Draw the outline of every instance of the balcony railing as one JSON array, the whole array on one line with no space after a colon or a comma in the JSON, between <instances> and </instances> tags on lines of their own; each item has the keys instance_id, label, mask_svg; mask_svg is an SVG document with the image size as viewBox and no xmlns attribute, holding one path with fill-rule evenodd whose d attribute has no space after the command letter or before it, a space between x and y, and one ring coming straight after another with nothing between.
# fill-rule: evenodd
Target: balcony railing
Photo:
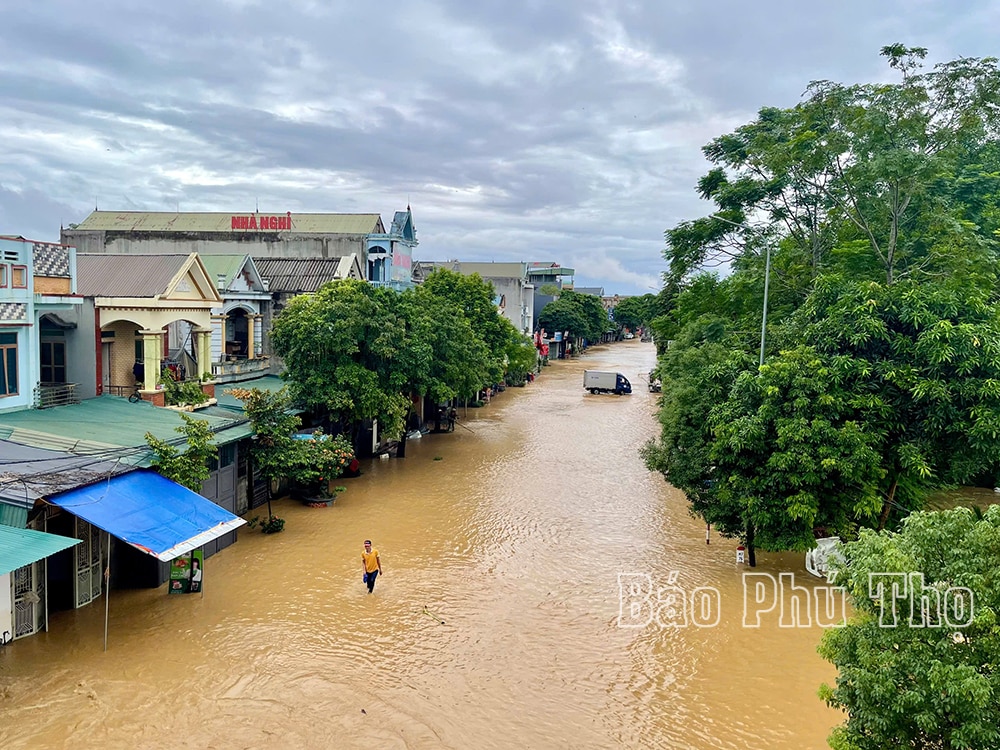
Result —
<instances>
[{"instance_id":1,"label":"balcony railing","mask_svg":"<svg viewBox=\"0 0 1000 750\"><path fill-rule=\"evenodd\" d=\"M34 390L34 400L36 408L41 409L79 403L80 399L76 391L77 383L40 383Z\"/></svg>"},{"instance_id":2,"label":"balcony railing","mask_svg":"<svg viewBox=\"0 0 1000 750\"><path fill-rule=\"evenodd\" d=\"M253 359L237 359L221 362L212 362L212 374L214 379L225 381L241 376L263 373L269 370L271 363L269 357L264 356Z\"/></svg>"}]
</instances>

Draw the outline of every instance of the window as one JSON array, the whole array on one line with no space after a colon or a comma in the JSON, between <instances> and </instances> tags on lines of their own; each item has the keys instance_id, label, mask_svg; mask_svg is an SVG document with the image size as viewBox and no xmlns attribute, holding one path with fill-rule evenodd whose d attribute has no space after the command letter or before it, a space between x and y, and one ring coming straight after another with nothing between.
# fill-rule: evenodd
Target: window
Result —
<instances>
[{"instance_id":1,"label":"window","mask_svg":"<svg viewBox=\"0 0 1000 750\"><path fill-rule=\"evenodd\" d=\"M18 392L17 333L0 333L0 397L16 395Z\"/></svg>"},{"instance_id":2,"label":"window","mask_svg":"<svg viewBox=\"0 0 1000 750\"><path fill-rule=\"evenodd\" d=\"M11 286L14 288L27 288L27 268L24 266L12 266L12 281Z\"/></svg>"},{"instance_id":3,"label":"window","mask_svg":"<svg viewBox=\"0 0 1000 750\"><path fill-rule=\"evenodd\" d=\"M7 281L7 265L3 264L0 264L0 288L6 287L8 282Z\"/></svg>"},{"instance_id":4,"label":"window","mask_svg":"<svg viewBox=\"0 0 1000 750\"><path fill-rule=\"evenodd\" d=\"M42 383L66 383L66 372L65 343L61 341L42 341L40 345L40 356L41 360L40 379Z\"/></svg>"}]
</instances>

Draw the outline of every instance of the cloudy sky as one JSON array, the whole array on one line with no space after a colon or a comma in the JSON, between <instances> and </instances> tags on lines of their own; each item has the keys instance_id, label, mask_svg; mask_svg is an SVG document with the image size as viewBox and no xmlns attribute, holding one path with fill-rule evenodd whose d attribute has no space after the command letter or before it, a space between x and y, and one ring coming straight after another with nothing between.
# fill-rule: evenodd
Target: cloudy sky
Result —
<instances>
[{"instance_id":1,"label":"cloudy sky","mask_svg":"<svg viewBox=\"0 0 1000 750\"><path fill-rule=\"evenodd\" d=\"M57 241L61 223L80 222L92 209L218 211L315 212L379 212L386 221L410 202L420 242L418 260L550 260L575 268L577 285L603 286L607 293L637 294L659 287L664 229L707 212L692 188L707 166L699 150L707 141L748 121L761 106L792 106L810 80L869 81L891 77L877 50L895 41L930 48L930 61L995 54L1000 5L996 0L842 0L831 4L792 0L411 0L407 2L342 0L174 0L158 3L117 0L34 0L7 5L0 28L0 232Z\"/></svg>"}]
</instances>

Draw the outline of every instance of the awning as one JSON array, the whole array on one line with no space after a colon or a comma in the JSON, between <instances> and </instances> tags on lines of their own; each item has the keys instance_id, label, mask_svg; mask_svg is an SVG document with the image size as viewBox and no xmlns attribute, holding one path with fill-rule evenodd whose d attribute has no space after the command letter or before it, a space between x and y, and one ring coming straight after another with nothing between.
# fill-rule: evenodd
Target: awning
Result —
<instances>
[{"instance_id":1,"label":"awning","mask_svg":"<svg viewBox=\"0 0 1000 750\"><path fill-rule=\"evenodd\" d=\"M194 492L154 472L143 470L113 477L101 482L47 498L49 502L83 519L113 536L162 561L169 561L203 545L243 525L247 522Z\"/></svg>"},{"instance_id":2,"label":"awning","mask_svg":"<svg viewBox=\"0 0 1000 750\"><path fill-rule=\"evenodd\" d=\"M13 571L80 543L80 540L29 529L17 528L0 525L0 576Z\"/></svg>"}]
</instances>

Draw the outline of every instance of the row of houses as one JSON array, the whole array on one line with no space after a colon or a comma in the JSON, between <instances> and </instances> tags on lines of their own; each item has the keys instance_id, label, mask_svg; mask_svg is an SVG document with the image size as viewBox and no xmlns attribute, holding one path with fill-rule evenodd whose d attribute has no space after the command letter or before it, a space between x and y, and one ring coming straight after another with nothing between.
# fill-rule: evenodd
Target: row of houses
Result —
<instances>
[{"instance_id":1,"label":"row of houses","mask_svg":"<svg viewBox=\"0 0 1000 750\"><path fill-rule=\"evenodd\" d=\"M207 557L235 542L242 515L264 501L268 490L254 476L248 460L252 431L239 402L225 392L231 382L276 391L282 384L266 332L292 296L314 292L330 280L354 278L399 290L420 282L436 266L481 276L494 284L498 310L526 333L533 330L547 291L572 285L572 271L553 263L414 263L417 238L410 207L395 214L387 232L378 214L195 214L94 211L83 223L62 228L61 243L35 242L19 236L0 236L0 644L47 629L48 611L85 606L101 595L103 587L158 586L168 579L170 560L198 549ZM148 432L162 440L179 440L180 412L165 407L164 377L197 382L210 399L193 415L209 424L219 451L200 493L193 493L148 469L152 457L144 438Z\"/></svg>"}]
</instances>

